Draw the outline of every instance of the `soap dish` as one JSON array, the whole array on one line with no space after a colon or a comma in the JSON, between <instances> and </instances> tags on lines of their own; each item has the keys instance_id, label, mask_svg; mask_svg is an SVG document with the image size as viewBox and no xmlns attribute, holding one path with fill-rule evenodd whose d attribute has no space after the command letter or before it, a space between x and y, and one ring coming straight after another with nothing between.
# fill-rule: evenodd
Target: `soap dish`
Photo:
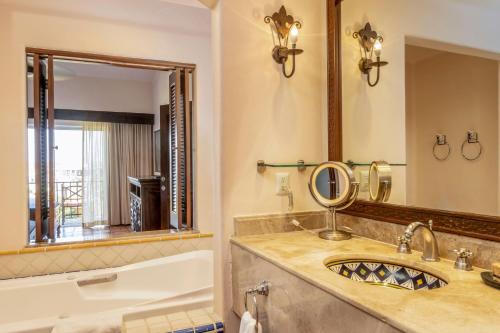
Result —
<instances>
[{"instance_id":1,"label":"soap dish","mask_svg":"<svg viewBox=\"0 0 500 333\"><path fill-rule=\"evenodd\" d=\"M500 289L500 279L499 279L494 276L493 277L493 273L488 271L484 271L486 272L481 272L481 276L484 282L488 285L495 288Z\"/></svg>"}]
</instances>

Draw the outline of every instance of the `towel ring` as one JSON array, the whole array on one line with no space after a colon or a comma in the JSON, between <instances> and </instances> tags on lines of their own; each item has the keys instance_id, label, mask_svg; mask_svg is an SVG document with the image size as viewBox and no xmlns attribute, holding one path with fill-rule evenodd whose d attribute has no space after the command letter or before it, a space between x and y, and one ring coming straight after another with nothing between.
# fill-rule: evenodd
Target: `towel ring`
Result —
<instances>
[{"instance_id":1,"label":"towel ring","mask_svg":"<svg viewBox=\"0 0 500 333\"><path fill-rule=\"evenodd\" d=\"M269 287L270 285L268 281L262 281L262 282L253 288L251 288L245 291L244 299L244 303L245 311L248 311L248 295L252 295L253 305L254 303L255 314L256 324L255 329L256 333L258 333L259 321L259 317L258 304L256 295L261 295L268 296L269 294Z\"/></svg>"},{"instance_id":2,"label":"towel ring","mask_svg":"<svg viewBox=\"0 0 500 333\"><path fill-rule=\"evenodd\" d=\"M478 133L474 131L468 131L466 140L462 143L461 149L461 153L464 158L469 161L473 161L476 160L481 156L483 148L482 145L478 139ZM476 144L479 146L479 150L477 154L473 157L471 157L467 156L464 152L464 147L468 144Z\"/></svg>"},{"instance_id":3,"label":"towel ring","mask_svg":"<svg viewBox=\"0 0 500 333\"><path fill-rule=\"evenodd\" d=\"M258 333L259 319L258 302L257 304L256 294L252 294L253 303L255 311L256 327L255 329L256 333ZM250 292L245 292L245 301L244 299L245 305L245 311L248 311L247 298L248 294L250 294Z\"/></svg>"},{"instance_id":4,"label":"towel ring","mask_svg":"<svg viewBox=\"0 0 500 333\"><path fill-rule=\"evenodd\" d=\"M446 135L445 135L440 134L436 135L436 142L434 143L433 150L433 156L434 156L436 160L442 161L446 160L449 156L451 152L451 148L448 142L447 141ZM445 156L443 157L439 157L436 152L438 146L447 146L447 152Z\"/></svg>"}]
</instances>

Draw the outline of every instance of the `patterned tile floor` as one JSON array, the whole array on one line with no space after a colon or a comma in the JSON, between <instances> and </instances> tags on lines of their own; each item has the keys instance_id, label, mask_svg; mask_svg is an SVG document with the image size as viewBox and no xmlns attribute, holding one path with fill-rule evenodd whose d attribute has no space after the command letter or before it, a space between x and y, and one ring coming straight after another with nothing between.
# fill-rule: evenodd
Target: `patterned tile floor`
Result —
<instances>
[{"instance_id":1,"label":"patterned tile floor","mask_svg":"<svg viewBox=\"0 0 500 333\"><path fill-rule=\"evenodd\" d=\"M150 317L136 320L124 321L122 325L122 332L125 333L216 333L220 333L224 332L223 324L221 319L218 315L214 313L213 308L202 308L204 309L193 310L185 312L180 312L158 316Z\"/></svg>"}]
</instances>

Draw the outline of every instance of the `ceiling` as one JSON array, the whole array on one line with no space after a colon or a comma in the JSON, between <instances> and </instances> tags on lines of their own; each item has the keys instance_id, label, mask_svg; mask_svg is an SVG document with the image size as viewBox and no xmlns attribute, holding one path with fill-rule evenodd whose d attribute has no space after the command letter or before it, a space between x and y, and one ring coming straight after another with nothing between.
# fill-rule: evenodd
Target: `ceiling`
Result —
<instances>
[{"instance_id":1,"label":"ceiling","mask_svg":"<svg viewBox=\"0 0 500 333\"><path fill-rule=\"evenodd\" d=\"M54 77L56 81L72 80L79 77L104 79L148 82L152 83L155 79L155 75L158 71L154 70L126 67L114 66L109 64L93 63L89 62L75 61L55 59L54 64ZM31 65L33 64L32 59L28 57L27 62ZM32 78L32 73L29 72L27 77Z\"/></svg>"},{"instance_id":2,"label":"ceiling","mask_svg":"<svg viewBox=\"0 0 500 333\"><path fill-rule=\"evenodd\" d=\"M56 60L54 65L55 71L55 75L62 73L69 78L74 77L87 77L118 80L127 80L148 82L152 82L156 71L152 70L135 68L123 67L115 66L106 64L66 61Z\"/></svg>"},{"instance_id":3,"label":"ceiling","mask_svg":"<svg viewBox=\"0 0 500 333\"><path fill-rule=\"evenodd\" d=\"M140 24L151 28L173 30L189 34L210 35L211 25L211 15L209 10L197 0L0 0L0 4L4 4L23 11L60 15L70 15L76 17L87 17L114 21L118 22Z\"/></svg>"}]
</instances>

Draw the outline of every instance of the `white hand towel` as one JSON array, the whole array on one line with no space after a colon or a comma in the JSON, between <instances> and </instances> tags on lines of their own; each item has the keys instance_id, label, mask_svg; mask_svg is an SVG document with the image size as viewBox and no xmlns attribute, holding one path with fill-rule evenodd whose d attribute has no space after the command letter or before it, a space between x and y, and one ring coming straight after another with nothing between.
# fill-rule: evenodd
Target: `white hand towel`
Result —
<instances>
[{"instance_id":1,"label":"white hand towel","mask_svg":"<svg viewBox=\"0 0 500 333\"><path fill-rule=\"evenodd\" d=\"M242 316L240 324L240 328L239 333L256 333L256 329L255 328L257 324L256 321L248 311L246 311ZM262 328L260 322L258 325L258 333L262 333Z\"/></svg>"}]
</instances>

